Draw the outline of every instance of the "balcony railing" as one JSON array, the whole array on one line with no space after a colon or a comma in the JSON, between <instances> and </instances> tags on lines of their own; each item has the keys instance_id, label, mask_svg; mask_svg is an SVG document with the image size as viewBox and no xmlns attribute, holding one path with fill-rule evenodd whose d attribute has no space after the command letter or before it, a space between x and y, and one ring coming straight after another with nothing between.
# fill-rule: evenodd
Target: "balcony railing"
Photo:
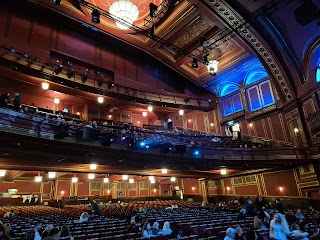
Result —
<instances>
[{"instance_id":1,"label":"balcony railing","mask_svg":"<svg viewBox=\"0 0 320 240\"><path fill-rule=\"evenodd\" d=\"M308 116L306 119L308 123L310 130L312 134L316 134L320 132L320 111L318 111Z\"/></svg>"}]
</instances>

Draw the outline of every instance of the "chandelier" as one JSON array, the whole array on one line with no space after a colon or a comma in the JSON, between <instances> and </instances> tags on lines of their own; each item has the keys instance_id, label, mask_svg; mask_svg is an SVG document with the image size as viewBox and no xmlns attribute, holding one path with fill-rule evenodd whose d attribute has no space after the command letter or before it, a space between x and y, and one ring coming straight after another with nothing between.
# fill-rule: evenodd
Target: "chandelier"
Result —
<instances>
[{"instance_id":1,"label":"chandelier","mask_svg":"<svg viewBox=\"0 0 320 240\"><path fill-rule=\"evenodd\" d=\"M219 62L216 60L212 60L208 61L207 67L209 72L211 75L215 75L218 70L218 66Z\"/></svg>"},{"instance_id":2,"label":"chandelier","mask_svg":"<svg viewBox=\"0 0 320 240\"><path fill-rule=\"evenodd\" d=\"M128 29L131 24L137 19L139 15L139 11L137 6L128 0L119 0L115 2L110 6L109 11L110 13L118 18L128 22L128 24L123 24L119 22L116 21L116 24L120 29L124 30Z\"/></svg>"}]
</instances>

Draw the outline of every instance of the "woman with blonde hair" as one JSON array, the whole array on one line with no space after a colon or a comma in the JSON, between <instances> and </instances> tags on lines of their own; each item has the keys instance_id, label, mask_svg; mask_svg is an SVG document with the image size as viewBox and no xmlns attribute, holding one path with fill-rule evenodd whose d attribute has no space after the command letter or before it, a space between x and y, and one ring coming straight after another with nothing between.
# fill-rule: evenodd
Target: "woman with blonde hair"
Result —
<instances>
[{"instance_id":1,"label":"woman with blonde hair","mask_svg":"<svg viewBox=\"0 0 320 240\"><path fill-rule=\"evenodd\" d=\"M87 212L83 212L80 217L79 222L79 223L88 222L89 218L89 214Z\"/></svg>"},{"instance_id":2,"label":"woman with blonde hair","mask_svg":"<svg viewBox=\"0 0 320 240\"><path fill-rule=\"evenodd\" d=\"M273 240L287 240L291 233L290 232L288 224L284 215L280 213L276 213L274 216L274 219L271 220L270 225L269 237Z\"/></svg>"},{"instance_id":3,"label":"woman with blonde hair","mask_svg":"<svg viewBox=\"0 0 320 240\"><path fill-rule=\"evenodd\" d=\"M162 231L162 234L165 235L169 235L173 232L172 231L170 227L170 223L168 221L164 222L164 223Z\"/></svg>"}]
</instances>

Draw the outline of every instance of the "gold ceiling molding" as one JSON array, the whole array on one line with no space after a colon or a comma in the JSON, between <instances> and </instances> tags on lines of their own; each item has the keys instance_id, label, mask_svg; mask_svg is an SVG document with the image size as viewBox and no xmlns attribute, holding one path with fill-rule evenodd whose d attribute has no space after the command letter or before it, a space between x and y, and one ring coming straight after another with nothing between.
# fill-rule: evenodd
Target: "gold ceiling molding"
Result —
<instances>
[{"instance_id":1,"label":"gold ceiling molding","mask_svg":"<svg viewBox=\"0 0 320 240\"><path fill-rule=\"evenodd\" d=\"M250 25L248 28L246 23L238 32L242 37L246 39L248 43L260 56L264 61L264 63L268 66L273 79L278 83L279 88L282 92L285 99L285 101L291 101L295 96L292 91L291 87L288 83L286 76L278 63L276 58L273 55L270 50L263 41L260 37L253 29ZM244 19L237 15L235 10L230 7L224 0L204 0L217 14L219 17L232 26L236 26L242 23Z\"/></svg>"}]
</instances>

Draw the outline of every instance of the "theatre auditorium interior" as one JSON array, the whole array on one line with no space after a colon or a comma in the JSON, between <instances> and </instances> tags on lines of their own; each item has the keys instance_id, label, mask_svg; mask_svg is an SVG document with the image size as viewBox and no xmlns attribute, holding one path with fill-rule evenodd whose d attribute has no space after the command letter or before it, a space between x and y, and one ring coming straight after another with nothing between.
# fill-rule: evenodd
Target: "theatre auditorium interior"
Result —
<instances>
[{"instance_id":1,"label":"theatre auditorium interior","mask_svg":"<svg viewBox=\"0 0 320 240\"><path fill-rule=\"evenodd\" d=\"M91 240L106 239L112 240L141 239L165 240L174 239L207 240L320 240L320 0L7 0L0 3L0 239L56 240L61 239Z\"/></svg>"}]
</instances>

